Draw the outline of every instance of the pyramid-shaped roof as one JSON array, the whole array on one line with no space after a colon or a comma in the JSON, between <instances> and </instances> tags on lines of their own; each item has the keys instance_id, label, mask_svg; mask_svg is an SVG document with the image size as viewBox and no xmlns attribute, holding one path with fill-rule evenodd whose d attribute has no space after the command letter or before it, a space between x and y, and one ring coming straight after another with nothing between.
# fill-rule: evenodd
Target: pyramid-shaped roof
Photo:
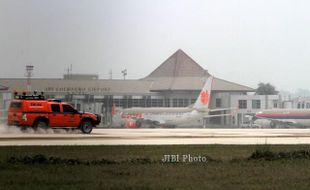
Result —
<instances>
[{"instance_id":1,"label":"pyramid-shaped roof","mask_svg":"<svg viewBox=\"0 0 310 190\"><path fill-rule=\"evenodd\" d=\"M204 84L206 79L211 75L190 57L186 53L179 49L165 61L149 75L142 80L152 81L150 91L160 91L183 90L200 90ZM253 91L252 88L235 83L216 78L212 89L216 91Z\"/></svg>"},{"instance_id":2,"label":"pyramid-shaped roof","mask_svg":"<svg viewBox=\"0 0 310 190\"><path fill-rule=\"evenodd\" d=\"M165 61L148 76L146 78L170 77L199 77L208 76L208 72L205 70L197 63L183 51L179 49Z\"/></svg>"}]
</instances>

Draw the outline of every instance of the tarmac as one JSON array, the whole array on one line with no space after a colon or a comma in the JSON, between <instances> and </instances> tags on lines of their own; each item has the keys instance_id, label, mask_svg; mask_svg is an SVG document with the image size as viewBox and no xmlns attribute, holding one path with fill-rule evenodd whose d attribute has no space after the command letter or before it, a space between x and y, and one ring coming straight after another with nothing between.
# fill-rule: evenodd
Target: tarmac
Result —
<instances>
[{"instance_id":1,"label":"tarmac","mask_svg":"<svg viewBox=\"0 0 310 190\"><path fill-rule=\"evenodd\" d=\"M172 145L195 144L222 144L245 145L268 144L310 144L310 129L179 129L161 129L94 129L91 134L84 134L76 130L68 131L62 130L34 131L30 131L22 132L16 129L12 130L13 129L0 130L0 146L49 145Z\"/></svg>"}]
</instances>

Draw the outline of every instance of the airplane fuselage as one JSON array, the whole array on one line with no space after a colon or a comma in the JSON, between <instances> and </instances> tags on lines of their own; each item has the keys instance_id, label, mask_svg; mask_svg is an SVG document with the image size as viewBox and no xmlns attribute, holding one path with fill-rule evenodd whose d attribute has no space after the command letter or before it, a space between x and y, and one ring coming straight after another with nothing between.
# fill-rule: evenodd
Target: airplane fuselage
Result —
<instances>
[{"instance_id":1,"label":"airplane fuselage","mask_svg":"<svg viewBox=\"0 0 310 190\"><path fill-rule=\"evenodd\" d=\"M134 122L140 126L143 122L147 123L151 123L153 125L171 126L186 127L196 127L203 126L203 119L206 117L210 117L209 112L214 112L219 110L213 110L209 109L209 105L211 96L211 88L213 81L213 76L209 76L206 81L194 104L192 106L181 108L162 107L160 108L151 107L145 108L134 108L124 109L121 114L121 117L128 123L132 123L132 119L136 121ZM228 114L220 114L218 115L212 115L212 117L220 117ZM226 109L219 109L221 110L227 110ZM131 124L128 125L131 126Z\"/></svg>"},{"instance_id":2,"label":"airplane fuselage","mask_svg":"<svg viewBox=\"0 0 310 190\"><path fill-rule=\"evenodd\" d=\"M255 116L258 118L262 118L270 120L271 122L273 121L277 121L288 124L295 125L299 126L310 127L310 109L274 109L270 110L264 110L257 113L256 114Z\"/></svg>"},{"instance_id":3,"label":"airplane fuselage","mask_svg":"<svg viewBox=\"0 0 310 190\"><path fill-rule=\"evenodd\" d=\"M132 108L123 110L122 117L123 118L133 118L137 120L139 119L143 119L145 121L157 122L159 125L176 126L200 126L204 125L202 120L205 113L206 112L199 112L195 109L186 107L187 108Z\"/></svg>"}]
</instances>

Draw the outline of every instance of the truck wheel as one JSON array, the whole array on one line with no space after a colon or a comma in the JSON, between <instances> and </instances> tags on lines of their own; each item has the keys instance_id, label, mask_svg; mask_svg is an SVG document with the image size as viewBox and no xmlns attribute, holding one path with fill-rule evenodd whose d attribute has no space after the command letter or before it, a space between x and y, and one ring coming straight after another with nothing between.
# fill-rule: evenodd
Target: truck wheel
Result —
<instances>
[{"instance_id":1,"label":"truck wheel","mask_svg":"<svg viewBox=\"0 0 310 190\"><path fill-rule=\"evenodd\" d=\"M87 134L91 133L93 126L91 122L89 121L83 121L81 124L80 128L82 132Z\"/></svg>"},{"instance_id":2,"label":"truck wheel","mask_svg":"<svg viewBox=\"0 0 310 190\"><path fill-rule=\"evenodd\" d=\"M47 123L44 121L38 120L40 121L36 121L33 126L34 129L47 129L48 127Z\"/></svg>"}]
</instances>

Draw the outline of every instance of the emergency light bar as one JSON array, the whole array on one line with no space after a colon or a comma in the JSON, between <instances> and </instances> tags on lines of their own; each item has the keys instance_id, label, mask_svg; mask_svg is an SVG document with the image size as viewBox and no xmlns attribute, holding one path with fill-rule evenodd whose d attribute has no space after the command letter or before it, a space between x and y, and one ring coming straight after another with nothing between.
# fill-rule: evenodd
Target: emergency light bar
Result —
<instances>
[{"instance_id":1,"label":"emergency light bar","mask_svg":"<svg viewBox=\"0 0 310 190\"><path fill-rule=\"evenodd\" d=\"M44 92L41 92L41 94L37 95L37 91L34 91L33 95L27 95L27 92L23 91L25 92L22 92L22 94L17 94L19 93L15 91L14 94L14 99L25 100L45 100Z\"/></svg>"}]
</instances>

